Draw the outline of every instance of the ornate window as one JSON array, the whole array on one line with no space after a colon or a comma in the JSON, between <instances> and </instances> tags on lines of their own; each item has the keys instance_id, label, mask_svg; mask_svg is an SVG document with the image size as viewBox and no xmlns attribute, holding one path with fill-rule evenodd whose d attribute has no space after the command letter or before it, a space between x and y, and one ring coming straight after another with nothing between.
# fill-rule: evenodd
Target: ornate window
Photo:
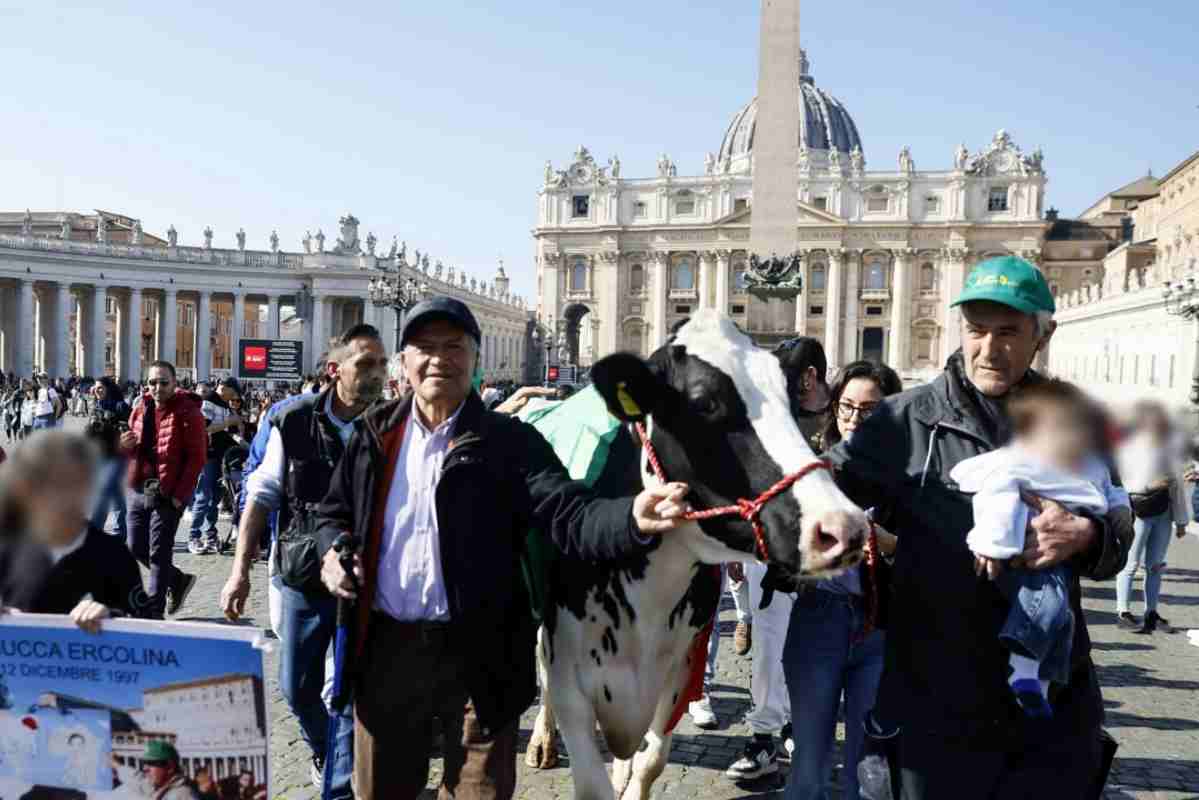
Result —
<instances>
[{"instance_id":1,"label":"ornate window","mask_svg":"<svg viewBox=\"0 0 1199 800\"><path fill-rule=\"evenodd\" d=\"M577 195L572 198L572 216L575 218L585 218L589 216L589 196L585 195Z\"/></svg>"},{"instance_id":2,"label":"ornate window","mask_svg":"<svg viewBox=\"0 0 1199 800\"><path fill-rule=\"evenodd\" d=\"M675 215L691 215L695 213L696 206L694 197L690 191L684 190L678 194L675 206Z\"/></svg>"},{"instance_id":3,"label":"ornate window","mask_svg":"<svg viewBox=\"0 0 1199 800\"><path fill-rule=\"evenodd\" d=\"M930 292L934 291L936 287L936 271L934 265L930 262L926 262L921 266L920 281L920 285L921 291Z\"/></svg>"},{"instance_id":4,"label":"ornate window","mask_svg":"<svg viewBox=\"0 0 1199 800\"><path fill-rule=\"evenodd\" d=\"M889 205L888 197L882 196L880 197L868 197L866 203L866 208L868 212L875 213L882 213L887 212Z\"/></svg>"},{"instance_id":5,"label":"ornate window","mask_svg":"<svg viewBox=\"0 0 1199 800\"><path fill-rule=\"evenodd\" d=\"M813 197L812 204L813 207L820 210L827 210L827 205L828 199L824 196Z\"/></svg>"},{"instance_id":6,"label":"ornate window","mask_svg":"<svg viewBox=\"0 0 1199 800\"><path fill-rule=\"evenodd\" d=\"M815 292L824 292L826 288L827 273L825 264L821 262L816 262L811 266L810 283L810 291Z\"/></svg>"},{"instance_id":7,"label":"ornate window","mask_svg":"<svg viewBox=\"0 0 1199 800\"><path fill-rule=\"evenodd\" d=\"M630 288L631 292L639 294L645 290L645 273L643 265L634 263L630 269Z\"/></svg>"},{"instance_id":8,"label":"ornate window","mask_svg":"<svg viewBox=\"0 0 1199 800\"><path fill-rule=\"evenodd\" d=\"M634 218L643 218L647 216L647 204L643 201L635 201L633 207L633 214Z\"/></svg>"},{"instance_id":9,"label":"ornate window","mask_svg":"<svg viewBox=\"0 0 1199 800\"><path fill-rule=\"evenodd\" d=\"M863 285L863 289L869 291L879 291L887 289L887 272L886 265L881 257L874 257L866 263L863 270L864 276Z\"/></svg>"},{"instance_id":10,"label":"ornate window","mask_svg":"<svg viewBox=\"0 0 1199 800\"><path fill-rule=\"evenodd\" d=\"M742 261L733 266L733 286L735 291L739 293L744 293L747 287L746 280L745 265Z\"/></svg>"},{"instance_id":11,"label":"ornate window","mask_svg":"<svg viewBox=\"0 0 1199 800\"><path fill-rule=\"evenodd\" d=\"M683 258L676 262L673 270L671 288L675 290L686 291L694 290L695 286L695 274L693 264L690 258Z\"/></svg>"},{"instance_id":12,"label":"ornate window","mask_svg":"<svg viewBox=\"0 0 1199 800\"><path fill-rule=\"evenodd\" d=\"M927 329L919 329L916 337L915 358L916 362L927 362L933 360L933 336L931 331Z\"/></svg>"},{"instance_id":13,"label":"ornate window","mask_svg":"<svg viewBox=\"0 0 1199 800\"><path fill-rule=\"evenodd\" d=\"M925 198L925 205L926 213L931 214L936 214L940 213L941 199L938 195L930 195Z\"/></svg>"},{"instance_id":14,"label":"ornate window","mask_svg":"<svg viewBox=\"0 0 1199 800\"><path fill-rule=\"evenodd\" d=\"M988 196L988 211L993 212L1003 212L1008 210L1008 188L1005 186L991 187Z\"/></svg>"},{"instance_id":15,"label":"ornate window","mask_svg":"<svg viewBox=\"0 0 1199 800\"><path fill-rule=\"evenodd\" d=\"M571 266L569 287L571 292L585 292L587 288L587 260L581 257L575 260Z\"/></svg>"},{"instance_id":16,"label":"ornate window","mask_svg":"<svg viewBox=\"0 0 1199 800\"><path fill-rule=\"evenodd\" d=\"M642 354L643 327L640 321L631 321L624 326L624 333L623 342L622 346L625 351L640 355Z\"/></svg>"}]
</instances>

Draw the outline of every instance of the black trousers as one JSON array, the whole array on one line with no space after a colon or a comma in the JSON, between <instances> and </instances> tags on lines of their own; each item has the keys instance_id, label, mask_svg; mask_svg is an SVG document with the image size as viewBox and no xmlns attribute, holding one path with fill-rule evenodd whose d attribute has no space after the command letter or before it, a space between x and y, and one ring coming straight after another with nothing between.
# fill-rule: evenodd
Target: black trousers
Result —
<instances>
[{"instance_id":1,"label":"black trousers","mask_svg":"<svg viewBox=\"0 0 1199 800\"><path fill-rule=\"evenodd\" d=\"M149 568L150 573L147 591L150 598L150 617L157 619L163 619L167 601L166 592L178 588L182 572L172 563L177 528L183 511L174 507L169 500L163 500L153 507L146 503L144 494L130 490L127 494L127 546L139 563Z\"/></svg>"},{"instance_id":2,"label":"black trousers","mask_svg":"<svg viewBox=\"0 0 1199 800\"><path fill-rule=\"evenodd\" d=\"M1092 800L1093 787L1101 769L1102 749L1099 728L1094 728L1069 737L1012 743L1012 747L1003 749L973 749L962 740L904 732L900 738L900 760L902 775L901 800L1041 800Z\"/></svg>"}]
</instances>

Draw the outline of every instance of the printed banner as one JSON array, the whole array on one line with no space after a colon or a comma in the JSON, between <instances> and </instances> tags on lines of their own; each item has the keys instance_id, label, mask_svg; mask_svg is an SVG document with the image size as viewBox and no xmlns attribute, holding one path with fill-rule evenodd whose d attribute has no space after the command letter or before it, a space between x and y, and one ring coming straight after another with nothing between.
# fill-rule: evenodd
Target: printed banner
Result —
<instances>
[{"instance_id":1,"label":"printed banner","mask_svg":"<svg viewBox=\"0 0 1199 800\"><path fill-rule=\"evenodd\" d=\"M99 635L86 634L63 616L14 614L0 617L0 798L32 797L60 800L155 798L176 787L190 787L201 797L228 800L269 797L269 725L260 632L256 629L191 623L164 623L124 620L107 621Z\"/></svg>"},{"instance_id":2,"label":"printed banner","mask_svg":"<svg viewBox=\"0 0 1199 800\"><path fill-rule=\"evenodd\" d=\"M239 347L238 378L242 380L265 380L295 382L303 379L303 342L289 340L241 339Z\"/></svg>"}]
</instances>

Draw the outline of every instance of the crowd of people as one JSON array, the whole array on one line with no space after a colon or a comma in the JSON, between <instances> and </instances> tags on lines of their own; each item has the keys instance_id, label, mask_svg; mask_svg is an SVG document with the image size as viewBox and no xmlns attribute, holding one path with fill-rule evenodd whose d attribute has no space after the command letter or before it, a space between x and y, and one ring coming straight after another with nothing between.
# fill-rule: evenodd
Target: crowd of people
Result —
<instances>
[{"instance_id":1,"label":"crowd of people","mask_svg":"<svg viewBox=\"0 0 1199 800\"><path fill-rule=\"evenodd\" d=\"M534 699L533 624L527 603L515 602L521 543L532 525L564 550L593 560L634 554L683 522L686 488L670 483L622 500L600 498L568 476L544 439L511 417L530 403L565 401L574 389L481 382L478 372L479 328L469 308L450 298L433 298L410 311L391 359L376 328L357 324L332 342L316 373L286 389L246 389L234 378L184 385L170 362L151 362L143 383L0 375L0 411L12 450L0 470L0 597L16 610L69 614L89 632L113 614L159 620L180 611L197 580L172 563L177 529L190 508L189 553L205 556L223 551L218 524L223 505L232 516L237 545L219 603L231 621L245 616L254 559L268 555L270 624L280 640L280 689L311 752L313 780L329 798L417 797L427 780L435 719L441 727L445 789L507 799L514 791L518 717ZM825 798L839 715L845 719L844 796L912 798L987 797L1086 797L1104 768L1103 708L1080 601L1079 578L1116 579L1118 624L1145 636L1171 630L1159 605L1170 539L1183 535L1194 514L1194 435L1159 404L1141 401L1125 416L1101 408L1070 384L1040 376L1032 364L1053 333L1053 299L1038 269L1012 256L978 264L958 299L963 345L934 381L907 389L888 366L859 360L830 375L821 342L802 336L778 346L796 424L812 447L832 464L836 483L873 520L879 558L871 575L862 567L796 587L753 559L723 567L737 610L736 653L752 656L750 738L727 774L741 781L779 772L790 761L787 800ZM330 660L339 600L358 600L352 702L333 690ZM720 726L709 695L721 638L713 636L709 648L704 696L688 709L699 728ZM58 430L66 413L88 417L84 436ZM182 776L176 797L202 797L197 776ZM1134 615L1132 582L1144 570L1144 613ZM868 752L885 754L885 780L865 768ZM343 544L349 534L360 546L348 560Z\"/></svg>"}]
</instances>

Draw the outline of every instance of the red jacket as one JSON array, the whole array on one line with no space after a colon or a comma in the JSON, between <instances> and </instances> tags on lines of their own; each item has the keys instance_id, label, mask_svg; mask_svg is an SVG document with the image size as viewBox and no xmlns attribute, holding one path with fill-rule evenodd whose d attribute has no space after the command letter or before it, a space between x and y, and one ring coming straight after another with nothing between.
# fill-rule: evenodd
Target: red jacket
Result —
<instances>
[{"instance_id":1,"label":"red jacket","mask_svg":"<svg viewBox=\"0 0 1199 800\"><path fill-rule=\"evenodd\" d=\"M145 480L157 477L162 495L173 497L184 505L190 504L199 477L207 457L206 421L201 412L201 399L192 392L177 390L175 395L161 408L155 408L156 424L156 439L155 446L157 469L155 474L153 463L141 452L141 437L144 425L144 412L152 398L147 393L135 407L129 420L130 429L138 438L138 444L125 451L130 458L128 477L130 487L140 487Z\"/></svg>"}]
</instances>

